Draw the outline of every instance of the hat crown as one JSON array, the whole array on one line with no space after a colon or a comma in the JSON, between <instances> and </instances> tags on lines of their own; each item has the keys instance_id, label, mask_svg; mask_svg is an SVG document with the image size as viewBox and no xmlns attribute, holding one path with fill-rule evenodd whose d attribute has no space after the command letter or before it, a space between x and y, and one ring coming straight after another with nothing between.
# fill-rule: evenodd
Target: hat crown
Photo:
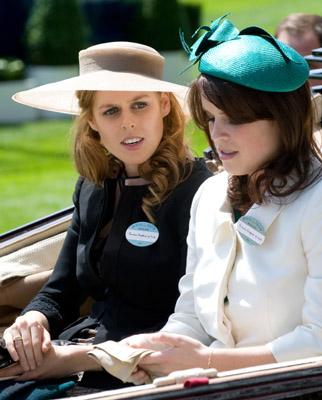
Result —
<instances>
[{"instance_id":1,"label":"hat crown","mask_svg":"<svg viewBox=\"0 0 322 400\"><path fill-rule=\"evenodd\" d=\"M154 49L148 46L142 44L131 42L112 42L108 43L104 43L92 46L79 52L79 59L80 75L103 70L118 72L123 72L139 74L158 79L162 79L164 63L164 57Z\"/></svg>"},{"instance_id":2,"label":"hat crown","mask_svg":"<svg viewBox=\"0 0 322 400\"><path fill-rule=\"evenodd\" d=\"M189 60L194 64L199 62L199 72L258 90L278 92L287 92L295 90L304 84L309 74L309 68L305 59L293 49L276 39L260 27L249 27L239 31L230 21L224 20L225 15L212 22L210 26L202 26L196 33L202 29L206 31L190 48L182 38L183 46L189 54Z\"/></svg>"},{"instance_id":3,"label":"hat crown","mask_svg":"<svg viewBox=\"0 0 322 400\"><path fill-rule=\"evenodd\" d=\"M80 110L77 94L78 91L101 91L166 92L174 94L186 113L189 114L185 99L189 88L163 79L164 57L151 47L133 42L121 41L98 44L79 51L79 63L80 71L79 75L60 81L50 83L17 93L12 98L19 103L42 109L71 114L78 114Z\"/></svg>"}]
</instances>

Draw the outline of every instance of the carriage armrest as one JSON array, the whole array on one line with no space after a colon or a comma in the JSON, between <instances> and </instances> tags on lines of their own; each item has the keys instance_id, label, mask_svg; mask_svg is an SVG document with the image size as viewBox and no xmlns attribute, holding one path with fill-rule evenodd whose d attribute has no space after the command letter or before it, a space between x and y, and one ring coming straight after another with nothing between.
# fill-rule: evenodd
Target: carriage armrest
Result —
<instances>
[{"instance_id":1,"label":"carriage armrest","mask_svg":"<svg viewBox=\"0 0 322 400\"><path fill-rule=\"evenodd\" d=\"M32 298L47 281L57 260L58 255L63 243L66 233L63 232L53 236L24 247L0 258L0 331L5 329L6 326L10 325Z\"/></svg>"}]
</instances>

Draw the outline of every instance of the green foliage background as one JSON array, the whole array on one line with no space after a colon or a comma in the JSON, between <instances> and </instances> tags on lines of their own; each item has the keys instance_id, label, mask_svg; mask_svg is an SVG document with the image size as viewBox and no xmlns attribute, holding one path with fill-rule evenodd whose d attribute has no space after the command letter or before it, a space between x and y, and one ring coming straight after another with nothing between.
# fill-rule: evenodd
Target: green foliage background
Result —
<instances>
[{"instance_id":1,"label":"green foliage background","mask_svg":"<svg viewBox=\"0 0 322 400\"><path fill-rule=\"evenodd\" d=\"M26 28L26 37L27 55L30 63L40 65L44 64L49 65L70 65L78 62L78 51L84 48L85 40L85 22L77 0L35 0L31 12Z\"/></svg>"},{"instance_id":2,"label":"green foliage background","mask_svg":"<svg viewBox=\"0 0 322 400\"><path fill-rule=\"evenodd\" d=\"M267 30L271 33L274 33L276 25L287 15L294 12L300 12L317 14L322 15L322 2L319 0L269 0L229 0L225 1L209 0L183 0L182 3L193 4L198 3L202 4L202 15L203 23L207 24L212 20L226 13L230 13L230 18L240 30L248 25L257 25Z\"/></svg>"},{"instance_id":3,"label":"green foliage background","mask_svg":"<svg viewBox=\"0 0 322 400\"><path fill-rule=\"evenodd\" d=\"M0 126L0 233L70 205L76 175L70 155L71 142L69 133L72 120L51 120L10 126ZM305 12L322 14L322 4L321 0L255 0L229 0L225 1L205 0L201 1L193 0L182 0L183 3L199 3L203 4L202 15L202 23L207 24L212 20L230 11L230 19L240 28L251 25L259 25L273 34L276 25L284 16L292 12ZM190 126L187 133L187 137L196 153L201 155L203 150L207 145L201 132Z\"/></svg>"}]
</instances>

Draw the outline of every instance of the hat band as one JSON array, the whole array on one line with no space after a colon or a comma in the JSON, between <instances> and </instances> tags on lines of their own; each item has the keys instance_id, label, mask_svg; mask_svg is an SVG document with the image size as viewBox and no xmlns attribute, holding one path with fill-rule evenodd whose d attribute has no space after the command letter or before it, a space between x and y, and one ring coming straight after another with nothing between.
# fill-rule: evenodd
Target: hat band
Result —
<instances>
[{"instance_id":1,"label":"hat band","mask_svg":"<svg viewBox=\"0 0 322 400\"><path fill-rule=\"evenodd\" d=\"M94 72L102 70L107 70L117 72L122 72L138 74L149 76L150 78L162 79L163 73L163 67L164 61L163 57L150 54L137 54L125 53L115 54L115 50L112 55L107 56L106 52L102 52L101 54L83 54L80 55L80 75Z\"/></svg>"}]
</instances>

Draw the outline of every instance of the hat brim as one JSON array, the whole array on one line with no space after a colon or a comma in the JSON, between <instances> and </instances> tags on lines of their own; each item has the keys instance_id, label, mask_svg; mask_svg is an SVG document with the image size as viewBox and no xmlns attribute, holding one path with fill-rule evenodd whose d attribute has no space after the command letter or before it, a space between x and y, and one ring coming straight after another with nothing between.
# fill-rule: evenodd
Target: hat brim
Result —
<instances>
[{"instance_id":1,"label":"hat brim","mask_svg":"<svg viewBox=\"0 0 322 400\"><path fill-rule=\"evenodd\" d=\"M77 98L75 92L79 90L104 91L141 91L164 92L170 92L174 93L186 114L188 114L188 109L186 101L187 95L189 88L185 86L145 76L139 74L102 70L85 74L72 78L40 86L24 91L19 92L13 95L12 99L21 104L44 110L62 113L78 115L80 111Z\"/></svg>"}]
</instances>

